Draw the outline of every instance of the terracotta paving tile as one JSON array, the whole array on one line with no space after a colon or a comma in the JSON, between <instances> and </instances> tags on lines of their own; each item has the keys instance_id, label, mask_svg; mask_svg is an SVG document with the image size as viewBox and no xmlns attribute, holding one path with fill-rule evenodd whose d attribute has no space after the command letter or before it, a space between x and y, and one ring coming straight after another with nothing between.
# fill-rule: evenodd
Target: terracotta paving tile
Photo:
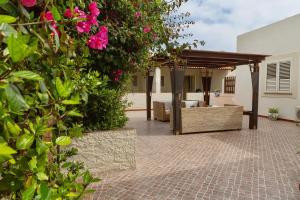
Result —
<instances>
[{"instance_id":1,"label":"terracotta paving tile","mask_svg":"<svg viewBox=\"0 0 300 200\"><path fill-rule=\"evenodd\" d=\"M129 126L136 128L138 133L137 150L137 169L115 173L97 175L103 180L92 187L97 191L87 199L102 200L175 200L179 199L186 200L202 199L217 200L249 200L264 199L285 200L289 199L293 200L300 199L299 185L300 181L300 155L296 154L297 147L300 143L300 128L291 123L279 121L274 122L264 118L259 119L259 130L247 130L248 119L244 118L244 128L240 131L233 131L173 136L169 129L169 124L155 121L146 122L144 112L133 112L128 114L130 118Z\"/></svg>"}]
</instances>

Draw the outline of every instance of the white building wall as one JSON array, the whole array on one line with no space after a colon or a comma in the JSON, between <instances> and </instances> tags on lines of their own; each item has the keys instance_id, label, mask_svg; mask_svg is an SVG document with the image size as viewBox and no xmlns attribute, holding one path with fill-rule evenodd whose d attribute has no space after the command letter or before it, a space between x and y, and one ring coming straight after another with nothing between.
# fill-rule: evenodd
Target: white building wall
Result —
<instances>
[{"instance_id":1,"label":"white building wall","mask_svg":"<svg viewBox=\"0 0 300 200\"><path fill-rule=\"evenodd\" d=\"M128 108L128 110L133 110L146 109L146 94L144 93L128 93L126 97L125 97L128 101L132 103L131 107ZM211 93L210 101L212 105L217 105L222 106L225 104L236 104L236 102L232 101L232 99L233 95L229 94L225 94L219 97L215 97L214 93ZM159 93L161 94L152 93L152 101L151 105L153 105L153 101L170 102L172 101L172 93ZM198 100L203 101L203 93L187 93L187 100Z\"/></svg>"},{"instance_id":2,"label":"white building wall","mask_svg":"<svg viewBox=\"0 0 300 200\"><path fill-rule=\"evenodd\" d=\"M299 59L300 55L300 14L273 24L248 33L238 36L237 41L237 51L243 53L252 53L273 55L260 65L260 86L259 109L259 115L267 115L268 108L273 107L279 107L280 113L280 117L283 118L293 120L295 119L295 106L300 105L300 69L299 71L300 63ZM291 79L292 83L292 95L265 95L266 63L269 61L275 60L279 58L288 58L291 57L293 61L292 68L292 75ZM248 66L241 66L235 71L236 75L236 93L234 100L240 104L245 106L246 109L251 109L252 90L250 72Z\"/></svg>"}]
</instances>

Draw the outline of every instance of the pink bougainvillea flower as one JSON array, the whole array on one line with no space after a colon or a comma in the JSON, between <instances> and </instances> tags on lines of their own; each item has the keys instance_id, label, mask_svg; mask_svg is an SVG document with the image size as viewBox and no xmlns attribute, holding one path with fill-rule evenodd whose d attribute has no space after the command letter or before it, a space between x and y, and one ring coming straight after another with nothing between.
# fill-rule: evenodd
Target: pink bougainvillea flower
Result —
<instances>
[{"instance_id":1,"label":"pink bougainvillea flower","mask_svg":"<svg viewBox=\"0 0 300 200\"><path fill-rule=\"evenodd\" d=\"M99 29L99 31L96 35L101 38L107 40L108 40L108 28L105 26L101 26Z\"/></svg>"},{"instance_id":2,"label":"pink bougainvillea flower","mask_svg":"<svg viewBox=\"0 0 300 200\"><path fill-rule=\"evenodd\" d=\"M41 15L41 18L43 21L47 21L51 23L50 24L53 28L57 28L57 25L55 20L54 19L53 15L51 11L48 11L46 12Z\"/></svg>"},{"instance_id":3,"label":"pink bougainvillea flower","mask_svg":"<svg viewBox=\"0 0 300 200\"><path fill-rule=\"evenodd\" d=\"M89 10L91 14L91 15L98 16L100 14L100 10L98 9L97 4L96 2L91 2L89 5Z\"/></svg>"},{"instance_id":4,"label":"pink bougainvillea flower","mask_svg":"<svg viewBox=\"0 0 300 200\"><path fill-rule=\"evenodd\" d=\"M95 35L90 36L89 40L88 41L88 46L93 49L102 50L106 48L108 43L108 28L104 26L102 26L99 28L99 32Z\"/></svg>"},{"instance_id":5,"label":"pink bougainvillea flower","mask_svg":"<svg viewBox=\"0 0 300 200\"><path fill-rule=\"evenodd\" d=\"M141 17L142 13L140 12L136 12L134 16L136 17L134 18L138 18L137 19Z\"/></svg>"},{"instance_id":6,"label":"pink bougainvillea flower","mask_svg":"<svg viewBox=\"0 0 300 200\"><path fill-rule=\"evenodd\" d=\"M149 26L147 26L143 28L143 32L145 33L149 33L151 31L151 27Z\"/></svg>"},{"instance_id":7,"label":"pink bougainvillea flower","mask_svg":"<svg viewBox=\"0 0 300 200\"><path fill-rule=\"evenodd\" d=\"M82 19L87 19L87 14L83 11L81 10L77 7L75 7L74 10L75 16Z\"/></svg>"},{"instance_id":8,"label":"pink bougainvillea flower","mask_svg":"<svg viewBox=\"0 0 300 200\"><path fill-rule=\"evenodd\" d=\"M37 1L35 0L21 0L21 4L25 7L32 7L36 5Z\"/></svg>"},{"instance_id":9,"label":"pink bougainvillea flower","mask_svg":"<svg viewBox=\"0 0 300 200\"><path fill-rule=\"evenodd\" d=\"M47 11L47 12L41 14L41 19L42 21L46 21L50 23L50 25L54 30L55 28L55 32L53 29L51 35L54 36L56 34L58 34L59 37L61 34L59 30L58 31L58 27L51 11Z\"/></svg>"},{"instance_id":10,"label":"pink bougainvillea flower","mask_svg":"<svg viewBox=\"0 0 300 200\"><path fill-rule=\"evenodd\" d=\"M89 33L91 29L91 24L87 22L78 22L76 26L78 32L81 33Z\"/></svg>"},{"instance_id":11,"label":"pink bougainvillea flower","mask_svg":"<svg viewBox=\"0 0 300 200\"><path fill-rule=\"evenodd\" d=\"M44 18L45 20L49 21L53 21L54 19L53 15L51 11L47 11L46 13L45 11Z\"/></svg>"},{"instance_id":12,"label":"pink bougainvillea flower","mask_svg":"<svg viewBox=\"0 0 300 200\"><path fill-rule=\"evenodd\" d=\"M98 36L94 35L90 36L90 37L88 41L88 46L93 49L103 50L101 49L105 48L103 46L103 44L101 40Z\"/></svg>"},{"instance_id":13,"label":"pink bougainvillea flower","mask_svg":"<svg viewBox=\"0 0 300 200\"><path fill-rule=\"evenodd\" d=\"M87 16L88 22L92 25L100 26L99 25L97 20L97 16L93 15L89 15Z\"/></svg>"},{"instance_id":14,"label":"pink bougainvillea flower","mask_svg":"<svg viewBox=\"0 0 300 200\"><path fill-rule=\"evenodd\" d=\"M123 72L123 70L119 69L117 70L112 71L113 79L115 81L119 81L121 76L122 76Z\"/></svg>"},{"instance_id":15,"label":"pink bougainvillea flower","mask_svg":"<svg viewBox=\"0 0 300 200\"><path fill-rule=\"evenodd\" d=\"M70 8L67 8L64 14L64 16L68 18L72 18L73 16L73 14Z\"/></svg>"}]
</instances>

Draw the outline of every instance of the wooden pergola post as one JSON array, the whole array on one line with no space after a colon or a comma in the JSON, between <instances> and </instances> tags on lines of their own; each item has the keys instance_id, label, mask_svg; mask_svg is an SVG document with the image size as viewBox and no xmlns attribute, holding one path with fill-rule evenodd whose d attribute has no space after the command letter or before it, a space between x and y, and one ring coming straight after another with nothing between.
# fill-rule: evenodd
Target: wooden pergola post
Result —
<instances>
[{"instance_id":1,"label":"wooden pergola post","mask_svg":"<svg viewBox=\"0 0 300 200\"><path fill-rule=\"evenodd\" d=\"M252 110L249 121L249 129L257 129L258 125L258 110L259 92L259 63L257 62L251 67L250 68L251 72L252 86Z\"/></svg>"},{"instance_id":2,"label":"wooden pergola post","mask_svg":"<svg viewBox=\"0 0 300 200\"><path fill-rule=\"evenodd\" d=\"M172 113L173 118L169 120L173 120L173 131L174 135L179 135L181 132L181 104L183 88L184 78L184 70L180 70L176 64L175 65L173 69L172 68L170 73L171 75L172 95Z\"/></svg>"},{"instance_id":3,"label":"wooden pergola post","mask_svg":"<svg viewBox=\"0 0 300 200\"><path fill-rule=\"evenodd\" d=\"M151 96L152 88L153 80L153 76L150 76L150 70L148 70L146 76L146 103L147 109L146 107L147 111L147 120L150 121L151 121Z\"/></svg>"}]
</instances>

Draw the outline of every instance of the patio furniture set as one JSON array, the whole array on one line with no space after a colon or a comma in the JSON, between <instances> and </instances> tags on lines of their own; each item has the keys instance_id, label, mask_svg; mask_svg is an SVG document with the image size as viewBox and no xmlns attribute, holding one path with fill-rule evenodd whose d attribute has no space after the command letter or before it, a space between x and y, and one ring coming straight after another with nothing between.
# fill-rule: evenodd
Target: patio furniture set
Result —
<instances>
[{"instance_id":1,"label":"patio furniture set","mask_svg":"<svg viewBox=\"0 0 300 200\"><path fill-rule=\"evenodd\" d=\"M243 107L235 105L213 106L206 106L205 102L201 101L182 101L181 105L180 120L181 134L192 133L208 132L215 131L238 130L242 129L243 113ZM170 126L173 130L173 120L169 119L173 119L172 104L171 102L163 102L153 101L153 109L154 119L156 120L165 122L170 121Z\"/></svg>"},{"instance_id":2,"label":"patio furniture set","mask_svg":"<svg viewBox=\"0 0 300 200\"><path fill-rule=\"evenodd\" d=\"M196 50L184 50L181 52L174 52L175 56L178 59L173 60L172 57L162 56L154 57L153 59L161 64L161 67L166 67L170 69L172 96L172 106L165 104L154 103L154 118L158 120L165 121L170 118L171 126L174 135L190 133L232 130L239 130L242 126L243 115L249 115L249 129L258 129L258 123L259 77L259 65L268 55L251 54L243 53L223 52ZM231 105L218 107L204 107L194 106L188 107L182 105L184 101L182 97L186 96L183 89L185 72L185 69L203 69L207 70L211 69L226 70L235 70L237 66L248 67L250 72L252 85L252 109L249 111L244 111L242 106ZM146 84L147 120L151 120L151 94L153 82L153 76L150 75L151 68L147 71ZM202 77L202 81L204 92L204 100L206 105L209 105L211 85L211 78L208 74L204 77Z\"/></svg>"}]
</instances>

